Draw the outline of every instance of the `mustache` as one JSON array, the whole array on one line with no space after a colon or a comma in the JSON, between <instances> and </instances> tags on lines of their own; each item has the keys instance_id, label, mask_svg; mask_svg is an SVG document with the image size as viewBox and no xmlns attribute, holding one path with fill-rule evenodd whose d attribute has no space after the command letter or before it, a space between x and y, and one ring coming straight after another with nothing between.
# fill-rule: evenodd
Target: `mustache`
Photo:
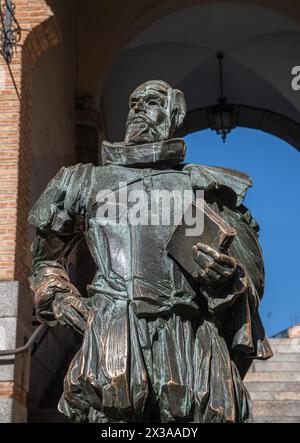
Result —
<instances>
[{"instance_id":1,"label":"mustache","mask_svg":"<svg viewBox=\"0 0 300 443\"><path fill-rule=\"evenodd\" d=\"M148 117L144 114L138 114L128 118L127 121L126 126L137 123L145 123L149 126L152 127L155 125L153 121Z\"/></svg>"}]
</instances>

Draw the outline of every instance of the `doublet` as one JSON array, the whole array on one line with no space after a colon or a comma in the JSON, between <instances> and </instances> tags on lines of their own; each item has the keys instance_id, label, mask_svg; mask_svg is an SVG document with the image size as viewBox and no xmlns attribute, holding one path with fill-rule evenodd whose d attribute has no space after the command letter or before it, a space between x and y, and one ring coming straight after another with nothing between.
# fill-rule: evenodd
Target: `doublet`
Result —
<instances>
[{"instance_id":1,"label":"doublet","mask_svg":"<svg viewBox=\"0 0 300 443\"><path fill-rule=\"evenodd\" d=\"M67 256L78 241L84 236L96 266L96 273L89 285L87 303L90 313L81 348L71 363L66 379L59 409L74 421L141 421L145 420L210 422L252 421L251 402L242 380L243 374L254 358L267 359L272 354L259 317L258 308L263 293L264 279L263 261L258 240L258 225L242 203L251 181L247 175L229 169L181 163L185 148L181 138L157 144L129 147L127 152L123 145L104 143L102 150L102 165L82 164L61 169L49 184L30 212L29 220L38 230L33 246L33 265L31 283L33 289L42 283L47 291L34 301L39 319L55 324L51 306L56 293L61 290L61 284L55 284L56 275L64 275L67 282ZM154 190L176 190L181 196L186 190L194 194L198 190L203 190L207 203L238 233L228 252L242 264L233 281L221 291L203 287L166 253L165 246L174 228L173 224L137 225L115 223L103 224L98 220L99 196L105 192L114 194L115 206L125 185L127 192L143 190L150 198ZM159 208L161 201L152 198L152 202Z\"/></svg>"}]
</instances>

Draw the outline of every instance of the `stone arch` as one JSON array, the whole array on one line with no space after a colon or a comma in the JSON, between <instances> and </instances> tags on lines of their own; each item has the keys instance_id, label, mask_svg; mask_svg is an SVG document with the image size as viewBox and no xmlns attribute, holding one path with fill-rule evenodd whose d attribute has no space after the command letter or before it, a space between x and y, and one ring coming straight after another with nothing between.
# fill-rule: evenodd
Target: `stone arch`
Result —
<instances>
[{"instance_id":1,"label":"stone arch","mask_svg":"<svg viewBox=\"0 0 300 443\"><path fill-rule=\"evenodd\" d=\"M115 53L115 65L106 79L114 78L109 91L114 91L110 96L109 100L105 100L107 86L102 90L102 79L98 85L98 98L100 103L100 96L104 97L104 108L108 109L106 120L107 128L113 127L118 138L122 135L117 126L127 112L124 106L130 88L134 88L141 81L145 81L146 73L155 79L160 71L166 73L165 81L183 90L188 100L188 114L185 125L186 133L208 128L207 109L217 103L218 86L217 67L211 47L199 44L196 49L191 45L191 36L187 45L179 29L175 39L174 34L168 34L167 20L169 20L170 28L175 29L175 13L170 23L170 12L176 12L177 25L190 6L196 6L200 15L200 7L212 5L215 13L220 5L223 14L228 4L233 9L235 3L257 15L261 22L266 18L269 27L275 11L279 18L273 30L263 32L254 28L253 41L243 43L251 55L254 45L259 47L261 43L276 46L277 41L283 47L288 47L288 41L292 43L294 52L298 48L300 24L300 14L296 12L294 16L291 2L283 3L254 0L226 2L227 1L189 0L183 4L180 0L173 2L168 1L161 3L136 20L129 30L121 36L119 42L123 39L123 52ZM230 44L227 58L230 69L227 77L233 77L231 90L228 94L228 102L233 104L237 118L237 126L263 130L284 139L298 150L300 145L300 109L297 103L297 98L291 87L291 65L285 65L285 82L278 83L278 75L266 71L264 64L252 66L245 58L241 49L233 47L232 54ZM253 94L241 94L243 87L239 88L239 80L234 71L251 86ZM210 92L199 98L199 91L206 92L198 86L200 82L208 83L208 90L212 89L212 85L216 86L215 96ZM110 125L111 110L116 108L114 101L117 95L119 99L119 113L113 115L114 126ZM183 61L172 64L176 57ZM124 81L118 85L117 71L119 74L119 80ZM141 35L139 31L150 25ZM180 64L185 66L186 60L189 67L181 68ZM202 57L198 62L193 65L198 56ZM135 66L129 75L130 66ZM170 39L164 37L166 32ZM217 37L212 43L217 43ZM152 70L152 65L157 66ZM155 27L159 21L159 26Z\"/></svg>"},{"instance_id":2,"label":"stone arch","mask_svg":"<svg viewBox=\"0 0 300 443\"><path fill-rule=\"evenodd\" d=\"M212 3L228 3L228 0L165 0L163 1L158 1L151 7L145 8L144 13L136 18L124 32L119 34L117 41L112 43L110 47L110 51L99 73L99 79L95 93L96 103L98 103L102 94L105 82L115 61L119 56L122 50L144 29L159 19L179 10L182 10L190 6L207 4ZM293 0L288 0L284 3L279 0L231 0L230 3L247 3L255 6L259 6L288 16L300 22L300 12L296 10Z\"/></svg>"},{"instance_id":3,"label":"stone arch","mask_svg":"<svg viewBox=\"0 0 300 443\"><path fill-rule=\"evenodd\" d=\"M265 109L261 109L249 106L241 105L232 105L237 127L242 127L260 130L269 133L282 139L300 151L300 125L292 120L280 114ZM210 108L209 107L190 111L187 115L181 133L183 135L210 128L208 117Z\"/></svg>"}]
</instances>

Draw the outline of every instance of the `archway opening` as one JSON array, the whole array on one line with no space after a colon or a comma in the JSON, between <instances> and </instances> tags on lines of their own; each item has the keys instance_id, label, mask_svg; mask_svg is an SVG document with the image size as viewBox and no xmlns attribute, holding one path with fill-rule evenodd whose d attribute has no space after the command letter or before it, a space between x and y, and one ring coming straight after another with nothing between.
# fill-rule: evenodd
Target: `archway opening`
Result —
<instances>
[{"instance_id":1,"label":"archway opening","mask_svg":"<svg viewBox=\"0 0 300 443\"><path fill-rule=\"evenodd\" d=\"M299 316L300 307L298 289L295 277L298 273L298 253L300 246L300 239L297 235L299 224L300 210L299 203L299 181L300 159L299 153L284 141L267 133L251 129L237 128L229 136L225 145L214 132L208 130L195 132L186 136L187 150L186 162L220 166L239 170L248 174L253 179L253 186L248 192L244 203L250 210L260 226L260 241L264 255L266 276L264 297L260 307L260 312L268 335L272 336L294 324Z\"/></svg>"}]
</instances>

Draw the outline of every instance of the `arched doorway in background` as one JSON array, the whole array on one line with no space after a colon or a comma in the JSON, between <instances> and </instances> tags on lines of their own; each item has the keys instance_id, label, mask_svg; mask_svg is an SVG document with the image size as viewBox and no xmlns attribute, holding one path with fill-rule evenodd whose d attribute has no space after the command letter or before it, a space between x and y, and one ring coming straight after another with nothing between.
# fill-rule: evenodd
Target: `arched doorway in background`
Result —
<instances>
[{"instance_id":1,"label":"arched doorway in background","mask_svg":"<svg viewBox=\"0 0 300 443\"><path fill-rule=\"evenodd\" d=\"M285 142L278 138L264 132L251 129L237 128L229 134L225 145L216 133L208 130L195 132L185 137L187 148L186 162L226 167L239 170L248 174L253 181L253 186L248 191L245 203L260 226L260 241L263 252L265 264L265 292L260 308L261 315L268 335L274 335L294 324L296 314L300 312L299 291L296 277L299 271L298 256L300 245L300 240L297 234L299 227L300 209L299 205L300 169L300 158L299 153Z\"/></svg>"},{"instance_id":2,"label":"arched doorway in background","mask_svg":"<svg viewBox=\"0 0 300 443\"><path fill-rule=\"evenodd\" d=\"M131 6L136 18L129 21L130 7L122 19L115 16L106 2L88 1L77 17L74 9L71 15L65 5L63 14L55 0L48 1L56 5L57 15L63 34L63 53L58 57L54 50L37 65L34 97L34 128L33 152L35 156L32 173L38 172L32 190L32 196L40 193L44 185L53 174L53 166L78 162L72 146L78 142L73 98L84 98L89 111L100 111L99 142L104 136L112 142L123 138L129 92L141 82L154 78L161 78L184 91L187 100L188 112L185 127L188 145L188 161L215 164L243 170L251 175L255 182L246 202L262 226L261 237L277 251L284 236L278 225L283 216L282 209L261 205L262 210L274 212L274 218L264 219L254 197L258 191L271 204L275 199L277 178L282 187L280 170L272 169L267 160L274 162L277 151L276 165L285 165L286 171L293 155L292 167L297 167L297 152L281 140L256 131L237 129L232 132L226 145L214 146L217 136L208 132L207 109L216 103L219 93L216 54L220 50L225 53L224 74L225 92L230 103L239 109L238 125L255 129L262 129L287 141L297 149L300 145L300 105L297 93L291 89L291 68L299 63L300 43L300 13L297 21L291 14L284 14L279 1L277 11L260 6L269 2L185 1L160 2L161 12L144 21L137 18L141 3ZM54 408L62 389L61 377L59 386L50 383L58 374L51 374L42 391L37 393L38 408L45 404ZM269 310L273 316L267 325L269 333L277 332L277 325L273 330L274 311L262 302L266 320ZM274 172L274 176L269 183L262 175L256 176L257 167L264 164L267 172ZM44 350L56 353L55 346L61 346L62 330L51 344L46 345ZM41 97L50 114L50 120L40 112ZM264 239L269 219L272 223L272 237ZM296 189L296 174L291 174L288 188ZM272 296L272 288L267 281L266 303ZM263 150L264 142L259 136L268 137L268 150ZM40 150L38 145L47 135L47 145ZM35 379L33 375L30 392L35 392ZM109 31L114 33L115 41L111 46ZM145 17L149 12L149 5L145 1ZM43 157L50 156L51 163L46 163ZM293 214L293 206L288 206L289 215ZM46 367L48 354L41 361ZM115 26L107 30L107 21ZM66 143L64 148L61 152L59 143ZM44 175L38 167L44 165ZM64 69L64 80L59 76ZM290 2L286 2L286 9L290 8ZM273 152L271 144L278 150ZM52 396L48 404L49 391ZM290 315L287 309L285 319Z\"/></svg>"}]
</instances>

